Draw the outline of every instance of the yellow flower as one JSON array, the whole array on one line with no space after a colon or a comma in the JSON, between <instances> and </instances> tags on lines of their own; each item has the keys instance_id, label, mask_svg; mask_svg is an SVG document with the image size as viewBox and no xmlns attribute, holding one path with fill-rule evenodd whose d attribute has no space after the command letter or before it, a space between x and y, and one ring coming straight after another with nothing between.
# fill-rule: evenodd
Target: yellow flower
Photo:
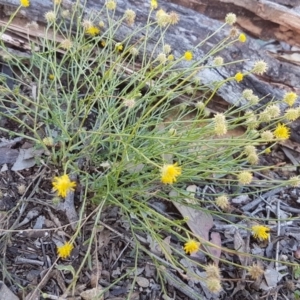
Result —
<instances>
[{"instance_id":1,"label":"yellow flower","mask_svg":"<svg viewBox=\"0 0 300 300\"><path fill-rule=\"evenodd\" d=\"M179 167L178 168L177 163L173 164L165 164L161 169L161 179L162 183L167 184L173 184L175 181L176 183L177 178L181 173L181 167Z\"/></svg>"},{"instance_id":2,"label":"yellow flower","mask_svg":"<svg viewBox=\"0 0 300 300\"><path fill-rule=\"evenodd\" d=\"M116 43L115 48L117 51L122 51L123 49L123 45L120 43Z\"/></svg>"},{"instance_id":3,"label":"yellow flower","mask_svg":"<svg viewBox=\"0 0 300 300\"><path fill-rule=\"evenodd\" d=\"M151 0L150 5L152 10L153 9L157 9L158 5L157 0Z\"/></svg>"},{"instance_id":4,"label":"yellow flower","mask_svg":"<svg viewBox=\"0 0 300 300\"><path fill-rule=\"evenodd\" d=\"M74 247L70 242L66 242L64 245L60 246L57 247L57 253L59 257L64 259L70 256L71 252Z\"/></svg>"},{"instance_id":5,"label":"yellow flower","mask_svg":"<svg viewBox=\"0 0 300 300\"><path fill-rule=\"evenodd\" d=\"M98 29L96 26L88 26L90 27L86 28L85 33L91 36L94 36L100 33L99 27Z\"/></svg>"},{"instance_id":6,"label":"yellow flower","mask_svg":"<svg viewBox=\"0 0 300 300\"><path fill-rule=\"evenodd\" d=\"M106 6L108 10L115 10L117 5L116 3L117 2L113 0L109 0L106 2Z\"/></svg>"},{"instance_id":7,"label":"yellow flower","mask_svg":"<svg viewBox=\"0 0 300 300\"><path fill-rule=\"evenodd\" d=\"M290 178L289 181L290 185L294 187L299 187L300 185L300 176L294 176Z\"/></svg>"},{"instance_id":8,"label":"yellow flower","mask_svg":"<svg viewBox=\"0 0 300 300\"><path fill-rule=\"evenodd\" d=\"M260 240L267 240L269 238L270 234L269 231L271 230L267 227L262 225L255 225L251 227L253 237Z\"/></svg>"},{"instance_id":9,"label":"yellow flower","mask_svg":"<svg viewBox=\"0 0 300 300\"><path fill-rule=\"evenodd\" d=\"M51 80L54 80L55 79L55 75L53 74L49 74L48 78Z\"/></svg>"},{"instance_id":10,"label":"yellow flower","mask_svg":"<svg viewBox=\"0 0 300 300\"><path fill-rule=\"evenodd\" d=\"M184 251L188 254L190 254L198 251L200 247L200 243L194 240L189 240L189 241L185 243L184 247Z\"/></svg>"},{"instance_id":11,"label":"yellow flower","mask_svg":"<svg viewBox=\"0 0 300 300\"><path fill-rule=\"evenodd\" d=\"M30 1L28 0L20 0L20 5L23 7L29 7L30 3Z\"/></svg>"},{"instance_id":12,"label":"yellow flower","mask_svg":"<svg viewBox=\"0 0 300 300\"><path fill-rule=\"evenodd\" d=\"M252 173L251 173L247 171L243 171L237 175L238 180L240 184L250 184L253 178L253 177Z\"/></svg>"},{"instance_id":13,"label":"yellow flower","mask_svg":"<svg viewBox=\"0 0 300 300\"><path fill-rule=\"evenodd\" d=\"M62 196L64 198L66 197L68 192L70 191L74 191L76 186L76 182L72 182L67 174L65 174L59 177L54 177L54 178L53 182L52 180L53 190L58 192L58 196Z\"/></svg>"},{"instance_id":14,"label":"yellow flower","mask_svg":"<svg viewBox=\"0 0 300 300\"><path fill-rule=\"evenodd\" d=\"M168 55L167 60L169 61L173 61L174 60L174 56L175 55L172 54Z\"/></svg>"},{"instance_id":15,"label":"yellow flower","mask_svg":"<svg viewBox=\"0 0 300 300\"><path fill-rule=\"evenodd\" d=\"M226 195L222 195L222 196L217 197L215 203L216 201L216 205L222 209L225 210L227 207L228 209L229 204L228 197Z\"/></svg>"},{"instance_id":16,"label":"yellow flower","mask_svg":"<svg viewBox=\"0 0 300 300\"><path fill-rule=\"evenodd\" d=\"M234 77L237 82L238 82L242 81L244 76L243 75L241 72L240 72L236 73L236 75Z\"/></svg>"},{"instance_id":17,"label":"yellow flower","mask_svg":"<svg viewBox=\"0 0 300 300\"><path fill-rule=\"evenodd\" d=\"M286 103L290 106L292 106L295 102L298 96L296 93L292 92L289 92L285 94L283 100Z\"/></svg>"},{"instance_id":18,"label":"yellow flower","mask_svg":"<svg viewBox=\"0 0 300 300\"><path fill-rule=\"evenodd\" d=\"M193 59L193 53L190 51L186 51L184 54L184 56L185 60L189 61Z\"/></svg>"},{"instance_id":19,"label":"yellow flower","mask_svg":"<svg viewBox=\"0 0 300 300\"><path fill-rule=\"evenodd\" d=\"M238 38L240 42L244 43L245 41L246 43L246 39L247 39L245 34L243 33L242 32L239 36L239 38Z\"/></svg>"},{"instance_id":20,"label":"yellow flower","mask_svg":"<svg viewBox=\"0 0 300 300\"><path fill-rule=\"evenodd\" d=\"M278 139L283 140L288 139L290 135L290 130L286 125L282 124L279 123L276 128L274 132L274 136Z\"/></svg>"},{"instance_id":21,"label":"yellow flower","mask_svg":"<svg viewBox=\"0 0 300 300\"><path fill-rule=\"evenodd\" d=\"M271 152L271 148L269 147L264 150L264 151L266 154L270 154Z\"/></svg>"}]
</instances>

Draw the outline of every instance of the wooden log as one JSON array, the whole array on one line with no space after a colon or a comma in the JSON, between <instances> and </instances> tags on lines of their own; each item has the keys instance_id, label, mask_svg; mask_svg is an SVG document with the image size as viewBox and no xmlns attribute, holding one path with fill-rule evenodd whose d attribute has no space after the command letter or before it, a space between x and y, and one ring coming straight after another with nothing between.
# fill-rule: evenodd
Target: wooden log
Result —
<instances>
[{"instance_id":1,"label":"wooden log","mask_svg":"<svg viewBox=\"0 0 300 300\"><path fill-rule=\"evenodd\" d=\"M236 43L220 53L227 63L238 60L244 62L216 69L206 68L199 72L200 80L213 89L215 82L224 80L240 71L249 71L257 60L265 60L269 67L267 73L261 76L255 75L249 75L241 82L230 81L218 90L218 95L227 102L239 106L245 102L239 99L244 88L251 88L258 97L265 97L263 102L282 99L285 92L292 91L300 95L300 66L288 60L284 60L279 56L265 49L253 38L249 37L246 43ZM210 38L208 42L200 48L194 49L194 47L219 28L223 23L184 6L160 0L159 6L169 12L174 10L180 17L179 23L169 28L165 35L165 42L172 46L175 57L179 57L187 50L193 50L195 59L203 58L221 40L229 34L230 26L226 26ZM149 1L126 0L119 0L115 14L116 19L121 17L127 8L135 11L137 15L135 27L141 27L146 23L150 8ZM36 21L41 24L45 24L44 14L53 8L52 1L31 0L31 7L21 10L22 18L28 21ZM181 4L190 2L196 5L219 5L218 10L227 12L231 8L240 6L245 1L233 0L197 0L192 1L182 0L172 0ZM0 0L1 21L7 19L19 4L19 0ZM98 11L105 4L105 0L87 0L85 8L86 18L94 11ZM124 23L116 34L116 40L122 41L124 37L132 33L133 28ZM300 143L300 122L294 122L292 126L293 130L292 138ZM148 42L148 53L151 53L160 36L153 36ZM291 19L283 24L289 27L298 30L298 20ZM257 4L256 13L260 11L261 4L271 5L271 1L262 0ZM64 8L69 9L73 2L64 0L62 4ZM246 9L253 9L254 1L247 1ZM293 11L293 15L300 17L298 11ZM105 21L105 13L100 17ZM284 22L279 17L277 21ZM29 32L33 37L35 32ZM287 108L282 103L281 108ZM210 64L210 59L205 63ZM300 99L296 102L299 106ZM142 31L140 37L144 36ZM278 5L273 9L278 9Z\"/></svg>"}]
</instances>

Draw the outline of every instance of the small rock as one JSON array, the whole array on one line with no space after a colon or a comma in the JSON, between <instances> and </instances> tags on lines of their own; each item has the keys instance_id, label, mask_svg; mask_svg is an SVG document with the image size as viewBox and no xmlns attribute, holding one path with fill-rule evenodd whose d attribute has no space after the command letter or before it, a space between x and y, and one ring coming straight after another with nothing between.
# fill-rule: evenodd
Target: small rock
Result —
<instances>
[{"instance_id":1,"label":"small rock","mask_svg":"<svg viewBox=\"0 0 300 300\"><path fill-rule=\"evenodd\" d=\"M103 289L101 288L103 287L98 286L98 287L88 290L82 292L80 295L84 300L93 300L91 299L103 300L104 298L104 296L102 295L100 296L101 293Z\"/></svg>"},{"instance_id":2,"label":"small rock","mask_svg":"<svg viewBox=\"0 0 300 300\"><path fill-rule=\"evenodd\" d=\"M141 276L137 277L137 281L136 279L138 285L141 287L146 288L149 286L149 280L143 277L139 277Z\"/></svg>"}]
</instances>

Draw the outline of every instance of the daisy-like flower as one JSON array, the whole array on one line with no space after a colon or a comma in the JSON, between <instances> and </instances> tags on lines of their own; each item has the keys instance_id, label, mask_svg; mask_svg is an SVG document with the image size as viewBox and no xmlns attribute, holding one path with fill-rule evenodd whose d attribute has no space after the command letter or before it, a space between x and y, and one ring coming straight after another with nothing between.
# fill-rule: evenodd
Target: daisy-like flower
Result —
<instances>
[{"instance_id":1,"label":"daisy-like flower","mask_svg":"<svg viewBox=\"0 0 300 300\"><path fill-rule=\"evenodd\" d=\"M225 195L223 195L216 198L216 205L222 209L224 209L222 210L226 209L229 205L228 197Z\"/></svg>"},{"instance_id":2,"label":"daisy-like flower","mask_svg":"<svg viewBox=\"0 0 300 300\"><path fill-rule=\"evenodd\" d=\"M242 81L244 76L241 72L239 72L235 74L234 79L238 82Z\"/></svg>"},{"instance_id":3,"label":"daisy-like flower","mask_svg":"<svg viewBox=\"0 0 300 300\"><path fill-rule=\"evenodd\" d=\"M55 12L53 11L49 11L47 12L46 12L44 16L47 22L50 23L54 22L56 18Z\"/></svg>"},{"instance_id":4,"label":"daisy-like flower","mask_svg":"<svg viewBox=\"0 0 300 300\"><path fill-rule=\"evenodd\" d=\"M257 264L253 264L251 267L250 266L248 270L250 277L251 275L251 278L255 280L259 278L259 277L263 275L264 271L261 266Z\"/></svg>"},{"instance_id":5,"label":"daisy-like flower","mask_svg":"<svg viewBox=\"0 0 300 300\"><path fill-rule=\"evenodd\" d=\"M274 137L274 136L273 132L269 130L266 130L262 132L260 136L261 136L261 138L267 142L269 142L273 141Z\"/></svg>"},{"instance_id":6,"label":"daisy-like flower","mask_svg":"<svg viewBox=\"0 0 300 300\"><path fill-rule=\"evenodd\" d=\"M66 197L68 192L70 191L74 191L76 186L76 182L72 182L67 174L65 174L59 177L54 177L53 182L52 180L53 190L56 191L57 191L58 196L60 196L64 198Z\"/></svg>"},{"instance_id":7,"label":"daisy-like flower","mask_svg":"<svg viewBox=\"0 0 300 300\"><path fill-rule=\"evenodd\" d=\"M262 60L255 62L254 66L253 67L252 71L254 74L261 75L266 72L266 71L268 67L266 62Z\"/></svg>"},{"instance_id":8,"label":"daisy-like flower","mask_svg":"<svg viewBox=\"0 0 300 300\"><path fill-rule=\"evenodd\" d=\"M167 58L165 53L159 53L157 57L157 61L158 60L160 64L165 64L167 62Z\"/></svg>"},{"instance_id":9,"label":"daisy-like flower","mask_svg":"<svg viewBox=\"0 0 300 300\"><path fill-rule=\"evenodd\" d=\"M173 164L165 164L161 169L161 179L162 183L167 184L172 184L177 181L177 178L180 174L181 176L181 167L177 166L177 163Z\"/></svg>"},{"instance_id":10,"label":"daisy-like flower","mask_svg":"<svg viewBox=\"0 0 300 300\"><path fill-rule=\"evenodd\" d=\"M191 254L198 251L200 247L200 243L194 240L191 240L187 241L184 245L184 250L187 254Z\"/></svg>"},{"instance_id":11,"label":"daisy-like flower","mask_svg":"<svg viewBox=\"0 0 300 300\"><path fill-rule=\"evenodd\" d=\"M113 0L109 0L106 2L106 6L108 10L115 10L117 5L116 3L117 2Z\"/></svg>"},{"instance_id":12,"label":"daisy-like flower","mask_svg":"<svg viewBox=\"0 0 300 300\"><path fill-rule=\"evenodd\" d=\"M237 175L237 176L239 183L244 185L246 184L250 184L253 178L253 176L251 172L247 171L242 171L242 172Z\"/></svg>"},{"instance_id":13,"label":"daisy-like flower","mask_svg":"<svg viewBox=\"0 0 300 300\"><path fill-rule=\"evenodd\" d=\"M179 15L175 12L173 11L172 10L169 14L169 21L170 25L174 25L178 23L180 19Z\"/></svg>"},{"instance_id":14,"label":"daisy-like flower","mask_svg":"<svg viewBox=\"0 0 300 300\"><path fill-rule=\"evenodd\" d=\"M265 112L271 116L271 118L275 118L279 116L280 114L280 109L278 105L274 104L272 105L268 105L270 106L266 107Z\"/></svg>"},{"instance_id":15,"label":"daisy-like flower","mask_svg":"<svg viewBox=\"0 0 300 300\"><path fill-rule=\"evenodd\" d=\"M137 48L133 47L132 48L131 47L129 51L132 56L137 56L138 54L139 53Z\"/></svg>"},{"instance_id":16,"label":"daisy-like flower","mask_svg":"<svg viewBox=\"0 0 300 300\"><path fill-rule=\"evenodd\" d=\"M60 43L60 47L63 49L67 50L71 49L71 48L73 45L72 41L69 39L65 39Z\"/></svg>"},{"instance_id":17,"label":"daisy-like flower","mask_svg":"<svg viewBox=\"0 0 300 300\"><path fill-rule=\"evenodd\" d=\"M85 33L91 36L95 36L100 33L100 29L98 27L94 26L90 26L85 29Z\"/></svg>"},{"instance_id":18,"label":"daisy-like flower","mask_svg":"<svg viewBox=\"0 0 300 300\"><path fill-rule=\"evenodd\" d=\"M289 184L294 187L299 187L300 185L300 176L294 176L289 179Z\"/></svg>"},{"instance_id":19,"label":"daisy-like flower","mask_svg":"<svg viewBox=\"0 0 300 300\"><path fill-rule=\"evenodd\" d=\"M254 165L258 164L259 160L259 158L257 154L255 153L251 153L253 154L249 154L247 157L247 161L252 165Z\"/></svg>"},{"instance_id":20,"label":"daisy-like flower","mask_svg":"<svg viewBox=\"0 0 300 300\"><path fill-rule=\"evenodd\" d=\"M252 105L256 105L259 101L259 97L256 95L252 95L252 96L248 98L250 99L248 99L250 104Z\"/></svg>"},{"instance_id":21,"label":"daisy-like flower","mask_svg":"<svg viewBox=\"0 0 300 300\"><path fill-rule=\"evenodd\" d=\"M276 138L280 140L284 140L289 138L290 136L290 130L286 125L279 123L274 131L274 133L273 133Z\"/></svg>"},{"instance_id":22,"label":"daisy-like flower","mask_svg":"<svg viewBox=\"0 0 300 300\"><path fill-rule=\"evenodd\" d=\"M72 251L74 247L70 242L66 242L64 245L60 246L57 247L57 253L59 257L64 259L70 256L71 252Z\"/></svg>"},{"instance_id":23,"label":"daisy-like flower","mask_svg":"<svg viewBox=\"0 0 300 300\"><path fill-rule=\"evenodd\" d=\"M253 90L249 89L245 89L244 91L243 89L242 95L246 100L250 100L250 98L253 94Z\"/></svg>"},{"instance_id":24,"label":"daisy-like flower","mask_svg":"<svg viewBox=\"0 0 300 300\"><path fill-rule=\"evenodd\" d=\"M290 106L292 106L295 102L298 96L296 93L292 92L289 92L285 94L283 100L283 102L287 103Z\"/></svg>"},{"instance_id":25,"label":"daisy-like flower","mask_svg":"<svg viewBox=\"0 0 300 300\"><path fill-rule=\"evenodd\" d=\"M221 284L220 279L213 277L208 277L206 280L206 284L209 291L213 293L219 293L222 289L222 288Z\"/></svg>"},{"instance_id":26,"label":"daisy-like flower","mask_svg":"<svg viewBox=\"0 0 300 300\"><path fill-rule=\"evenodd\" d=\"M285 119L287 119L289 121L293 121L297 119L300 115L299 116L299 111L298 109L290 108L288 109L287 109L284 115Z\"/></svg>"},{"instance_id":27,"label":"daisy-like flower","mask_svg":"<svg viewBox=\"0 0 300 300\"><path fill-rule=\"evenodd\" d=\"M28 0L20 0L20 5L23 7L29 7L30 3L30 1Z\"/></svg>"},{"instance_id":28,"label":"daisy-like flower","mask_svg":"<svg viewBox=\"0 0 300 300\"><path fill-rule=\"evenodd\" d=\"M163 47L163 53L168 54L172 51L171 46L169 44L165 44Z\"/></svg>"},{"instance_id":29,"label":"daisy-like flower","mask_svg":"<svg viewBox=\"0 0 300 300\"><path fill-rule=\"evenodd\" d=\"M54 141L52 137L46 137L42 140L44 144L45 145L49 147L53 147L54 145Z\"/></svg>"},{"instance_id":30,"label":"daisy-like flower","mask_svg":"<svg viewBox=\"0 0 300 300\"><path fill-rule=\"evenodd\" d=\"M68 19L70 16L70 11L68 10L64 10L61 12L61 16L66 19Z\"/></svg>"},{"instance_id":31,"label":"daisy-like flower","mask_svg":"<svg viewBox=\"0 0 300 300\"><path fill-rule=\"evenodd\" d=\"M243 33L242 32L239 36L239 38L238 38L240 42L244 43L244 41L245 43L247 39L245 34Z\"/></svg>"},{"instance_id":32,"label":"daisy-like flower","mask_svg":"<svg viewBox=\"0 0 300 300\"><path fill-rule=\"evenodd\" d=\"M215 264L209 264L204 267L204 268L207 277L211 277L220 279L221 278L220 274L220 270L218 266Z\"/></svg>"},{"instance_id":33,"label":"daisy-like flower","mask_svg":"<svg viewBox=\"0 0 300 300\"><path fill-rule=\"evenodd\" d=\"M262 241L263 240L267 240L269 238L270 234L270 229L268 227L261 225L253 225L251 229L253 237L257 239Z\"/></svg>"},{"instance_id":34,"label":"daisy-like flower","mask_svg":"<svg viewBox=\"0 0 300 300\"><path fill-rule=\"evenodd\" d=\"M167 60L169 61L173 61L175 59L173 54L169 54L171 55L168 55Z\"/></svg>"},{"instance_id":35,"label":"daisy-like flower","mask_svg":"<svg viewBox=\"0 0 300 300\"><path fill-rule=\"evenodd\" d=\"M120 43L116 43L115 48L117 51L122 51L123 49L123 45Z\"/></svg>"},{"instance_id":36,"label":"daisy-like flower","mask_svg":"<svg viewBox=\"0 0 300 300\"><path fill-rule=\"evenodd\" d=\"M157 0L151 0L150 3L151 10L152 9L157 9L158 5Z\"/></svg>"},{"instance_id":37,"label":"daisy-like flower","mask_svg":"<svg viewBox=\"0 0 300 300\"><path fill-rule=\"evenodd\" d=\"M236 21L236 15L233 13L228 13L225 18L225 22L230 25L233 25Z\"/></svg>"},{"instance_id":38,"label":"daisy-like flower","mask_svg":"<svg viewBox=\"0 0 300 300\"><path fill-rule=\"evenodd\" d=\"M185 60L189 61L193 59L193 53L190 51L186 51L184 54L184 56Z\"/></svg>"},{"instance_id":39,"label":"daisy-like flower","mask_svg":"<svg viewBox=\"0 0 300 300\"><path fill-rule=\"evenodd\" d=\"M162 9L161 9L157 11L156 16L157 24L162 27L164 27L168 25L169 23L170 25L170 17L168 13L167 13Z\"/></svg>"},{"instance_id":40,"label":"daisy-like flower","mask_svg":"<svg viewBox=\"0 0 300 300\"><path fill-rule=\"evenodd\" d=\"M213 63L215 66L219 66L223 65L224 61L224 59L220 56L218 56L214 58Z\"/></svg>"},{"instance_id":41,"label":"daisy-like flower","mask_svg":"<svg viewBox=\"0 0 300 300\"><path fill-rule=\"evenodd\" d=\"M129 9L127 9L124 14L126 22L127 22L127 24L131 26L132 25L133 25L135 20L136 14L133 10Z\"/></svg>"}]
</instances>

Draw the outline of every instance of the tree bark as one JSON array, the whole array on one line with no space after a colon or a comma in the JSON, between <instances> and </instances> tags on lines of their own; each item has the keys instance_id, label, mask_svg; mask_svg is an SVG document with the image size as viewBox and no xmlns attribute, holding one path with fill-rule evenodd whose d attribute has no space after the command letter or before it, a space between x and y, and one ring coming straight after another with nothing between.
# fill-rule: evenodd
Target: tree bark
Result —
<instances>
[{"instance_id":1,"label":"tree bark","mask_svg":"<svg viewBox=\"0 0 300 300\"><path fill-rule=\"evenodd\" d=\"M296 6L297 1L289 0L278 0L274 1L260 0L178 0L164 1L160 0L158 5L167 11L175 11L180 17L179 23L170 27L165 34L165 42L172 46L174 57L179 57L187 50L193 50L195 60L203 57L221 40L229 34L230 26L226 26L212 37L201 48L193 49L196 45L219 28L222 24L218 19L223 20L227 12L235 12L238 16L238 24L254 36L247 38L247 43L236 43L228 48L221 51L221 55L227 63L238 60L243 62L216 69L207 68L200 71L198 75L202 82L213 89L215 82L224 80L235 75L239 71L245 72L251 70L255 61L264 60L268 65L268 71L263 75L247 75L241 83L231 81L222 86L218 91L218 95L227 102L239 106L246 100L240 100L242 91L246 88L251 88L258 97L265 97L263 102L282 99L285 92L292 91L300 95L300 50L293 51L292 45L300 45L300 14ZM23 25L19 26L13 25L6 31L26 42L27 31L33 39L38 33L24 29L24 22L37 21L41 25L45 24L44 14L53 8L52 0L31 0L30 8L22 8L21 13ZM150 1L127 0L117 0L116 18L121 17L126 9L133 9L137 15L134 27L141 27L146 23L149 12ZM3 24L19 4L19 0L0 0L0 16ZM105 0L87 0L85 11L87 19L93 10L98 11L105 4ZM284 41L287 50L275 50L264 42L256 38L276 39L280 42ZM115 36L116 40L122 41L124 37L132 33L133 27L123 24ZM300 143L300 122L296 121L292 125L293 132L292 138ZM149 54L160 36L153 36L149 41ZM66 9L70 9L73 2L64 0L61 5ZM287 108L283 103L281 109ZM105 14L101 18L105 21ZM210 59L205 63L210 64ZM299 106L300 99L296 102Z\"/></svg>"}]
</instances>

